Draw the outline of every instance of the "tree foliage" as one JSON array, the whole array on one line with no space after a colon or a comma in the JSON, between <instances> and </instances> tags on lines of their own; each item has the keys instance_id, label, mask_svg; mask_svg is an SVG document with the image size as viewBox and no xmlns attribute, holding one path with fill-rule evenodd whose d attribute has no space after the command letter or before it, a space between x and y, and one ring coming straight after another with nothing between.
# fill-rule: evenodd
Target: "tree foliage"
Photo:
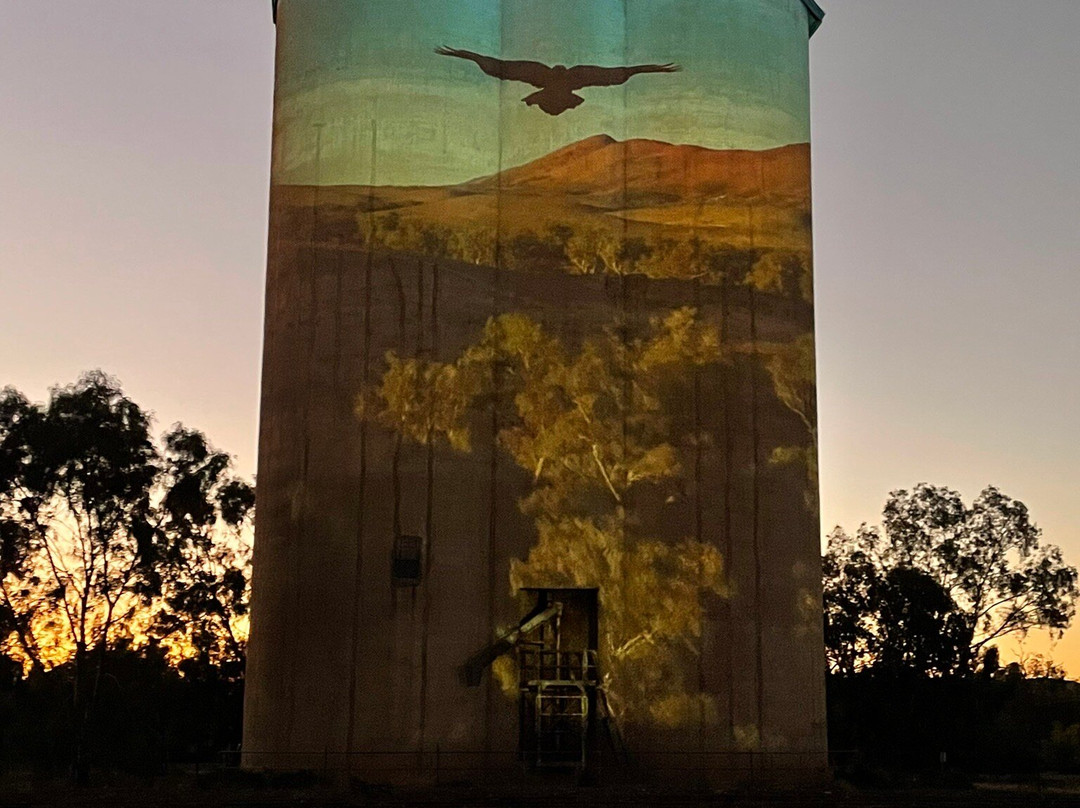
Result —
<instances>
[{"instance_id":1,"label":"tree foliage","mask_svg":"<svg viewBox=\"0 0 1080 808\"><path fill-rule=\"evenodd\" d=\"M817 496L818 486L816 364L815 335L809 333L801 335L791 342L770 345L765 352L765 366L772 380L774 391L779 401L796 416L805 428L807 439L806 443L775 447L769 461L777 465L794 465L805 469L807 481L804 497L807 508L816 514L818 506Z\"/></svg>"},{"instance_id":2,"label":"tree foliage","mask_svg":"<svg viewBox=\"0 0 1080 808\"><path fill-rule=\"evenodd\" d=\"M658 233L628 236L619 228L585 224L577 229L565 224L501 233L491 226L463 223L452 228L436 223L408 218L395 210L376 213L363 212L343 222L327 209L326 239L333 242L342 226L352 234L353 243L371 248L407 252L435 259L445 258L488 267L500 262L522 271L559 271L580 275L643 275L648 277L703 281L708 284L749 287L763 294L813 302L811 258L808 251L774 250L736 246L695 236L673 237Z\"/></svg>"},{"instance_id":3,"label":"tree foliage","mask_svg":"<svg viewBox=\"0 0 1080 808\"><path fill-rule=\"evenodd\" d=\"M882 528L863 526L852 536L838 528L830 537L824 561L825 627L828 662L834 671L848 675L866 669L934 675L971 675L992 643L1008 635L1043 629L1060 634L1072 622L1078 593L1076 568L1065 563L1060 548L1043 542L1041 530L1031 521L1026 505L989 486L969 506L951 489L921 484L910 490L893 491L884 508Z\"/></svg>"},{"instance_id":4,"label":"tree foliage","mask_svg":"<svg viewBox=\"0 0 1080 808\"><path fill-rule=\"evenodd\" d=\"M0 392L0 652L19 661L34 682L69 680L74 764L81 777L85 772L84 751L89 748L88 726L100 726L101 681L112 661L137 657L148 660L166 654L210 664L237 680L242 672L248 585L246 545L242 537L254 505L254 488L233 475L229 456L213 449L202 434L176 424L157 445L151 434L151 418L106 374L89 372L73 384L53 389L48 404L35 404L11 387Z\"/></svg>"},{"instance_id":5,"label":"tree foliage","mask_svg":"<svg viewBox=\"0 0 1080 808\"><path fill-rule=\"evenodd\" d=\"M162 494L158 507L159 528L164 539L159 557L161 570L154 578L162 598L150 630L160 637L181 638L184 645L205 661L234 667L242 665L245 653L242 625L248 610L248 547L242 534L254 510L254 488L231 474L231 457L213 448L202 433L176 425L164 437L159 469Z\"/></svg>"},{"instance_id":6,"label":"tree foliage","mask_svg":"<svg viewBox=\"0 0 1080 808\"><path fill-rule=\"evenodd\" d=\"M33 665L44 665L71 651L79 661L91 648L108 646L115 631L123 631L147 591L145 573L154 554L156 540L150 498L156 474L154 450L150 440L148 417L104 376L92 375L69 387L55 390L48 408L35 407L13 390L4 392L4 421L0 426L0 444L5 460L0 507L5 543L3 555L16 562L5 569L4 597L21 649Z\"/></svg>"},{"instance_id":7,"label":"tree foliage","mask_svg":"<svg viewBox=\"0 0 1080 808\"><path fill-rule=\"evenodd\" d=\"M415 442L444 441L460 452L470 449L469 412L478 405L510 402L499 418L498 444L534 481L520 507L536 524L537 540L528 557L512 564L511 586L599 586L605 616L602 649L608 695L617 712L632 704L673 725L706 709L685 679L698 655L705 596L725 593L721 559L715 547L686 539L673 544L643 533L630 516L638 494L648 489L675 493L682 472L677 443L703 437L676 433L672 401L685 396L693 368L725 362L716 325L701 322L693 308L682 308L654 321L635 337L613 327L571 349L524 314L504 314L488 321L480 338L454 362L442 363L389 355L381 383L360 400L360 417L376 421Z\"/></svg>"},{"instance_id":8,"label":"tree foliage","mask_svg":"<svg viewBox=\"0 0 1080 808\"><path fill-rule=\"evenodd\" d=\"M246 608L246 552L239 533L249 521L254 501L253 488L232 474L230 457L211 448L202 434L177 425L165 435L161 450L152 439L150 418L106 375L91 372L70 386L54 389L47 405L32 404L13 388L0 395L0 589L5 646L32 667L47 668L71 659L79 666L95 648L100 654L115 644L153 637L175 643L182 653L196 649L216 657L242 658L244 648L232 629Z\"/></svg>"}]
</instances>

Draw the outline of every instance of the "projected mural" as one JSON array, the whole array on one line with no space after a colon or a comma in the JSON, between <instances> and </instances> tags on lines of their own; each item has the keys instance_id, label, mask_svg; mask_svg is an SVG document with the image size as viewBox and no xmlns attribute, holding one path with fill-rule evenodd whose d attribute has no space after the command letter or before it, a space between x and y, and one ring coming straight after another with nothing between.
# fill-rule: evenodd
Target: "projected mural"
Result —
<instances>
[{"instance_id":1,"label":"projected mural","mask_svg":"<svg viewBox=\"0 0 1080 808\"><path fill-rule=\"evenodd\" d=\"M318 12L285 2L280 10L253 655L247 725L250 738L284 737L264 724L283 704L317 747L310 714L322 715L344 753L443 745L518 750L540 763L578 762L578 749L546 747L542 681L581 681L582 712L644 756L659 737L685 750L771 750L817 755L823 748L822 722L807 52L808 12L803 0L544 0L424 2L321 0ZM302 709L268 673L283 666L339 692L304 695ZM574 740L586 754L602 742L591 724ZM386 575L390 557L411 565L403 579ZM330 672L301 657L318 647ZM321 576L321 587L302 591L304 576Z\"/></svg>"}]
</instances>

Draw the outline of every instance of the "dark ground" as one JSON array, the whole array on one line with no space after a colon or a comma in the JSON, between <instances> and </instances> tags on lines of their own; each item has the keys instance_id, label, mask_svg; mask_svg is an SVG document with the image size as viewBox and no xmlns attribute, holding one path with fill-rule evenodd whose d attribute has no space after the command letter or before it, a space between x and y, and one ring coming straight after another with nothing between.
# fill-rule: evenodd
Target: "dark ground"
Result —
<instances>
[{"instance_id":1,"label":"dark ground","mask_svg":"<svg viewBox=\"0 0 1080 808\"><path fill-rule=\"evenodd\" d=\"M349 789L320 785L214 782L192 776L162 778L155 781L118 782L79 789L63 784L41 784L9 775L0 780L0 807L69 806L73 808L141 808L154 805L164 808L259 808L275 806L408 808L608 808L615 806L647 806L651 808L706 808L772 806L779 808L992 808L1080 806L1080 777L1046 777L1029 784L979 783L969 787L950 789L919 788L882 791L860 790L838 781L830 789L809 792L760 794L738 793L706 795L640 790L587 788L539 793L494 792L478 788L445 787L423 791L355 786Z\"/></svg>"}]
</instances>

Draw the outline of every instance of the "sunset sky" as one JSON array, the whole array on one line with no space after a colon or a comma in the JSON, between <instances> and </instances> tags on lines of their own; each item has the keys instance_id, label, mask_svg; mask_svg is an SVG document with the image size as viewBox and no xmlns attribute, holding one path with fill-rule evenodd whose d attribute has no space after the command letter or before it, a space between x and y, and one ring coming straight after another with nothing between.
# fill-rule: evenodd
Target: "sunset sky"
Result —
<instances>
[{"instance_id":1,"label":"sunset sky","mask_svg":"<svg viewBox=\"0 0 1080 808\"><path fill-rule=\"evenodd\" d=\"M1077 157L1080 2L1041 0L1019 6L1012 0L829 0L827 20L812 41L813 144L823 528L877 521L888 490L926 481L958 488L968 501L989 483L1026 502L1050 541L1062 545L1072 563L1080 563L1080 265L1080 161ZM117 375L137 402L154 411L161 429L178 420L203 429L248 472L254 472L270 156L274 32L267 0L47 0L0 0L0 294L6 305L0 324L0 380L42 400L50 386L96 366ZM1079 627L1051 652L1080 677ZM585 45L552 42L555 56L576 62ZM668 60L671 54L634 51L634 58ZM1032 639L1025 650L1045 651L1045 643Z\"/></svg>"}]
</instances>

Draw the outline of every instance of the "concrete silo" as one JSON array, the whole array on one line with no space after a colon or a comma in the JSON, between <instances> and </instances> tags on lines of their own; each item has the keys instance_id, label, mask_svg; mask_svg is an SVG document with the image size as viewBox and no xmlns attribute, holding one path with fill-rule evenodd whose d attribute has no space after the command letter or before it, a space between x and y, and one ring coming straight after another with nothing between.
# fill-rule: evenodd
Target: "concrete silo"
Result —
<instances>
[{"instance_id":1,"label":"concrete silo","mask_svg":"<svg viewBox=\"0 0 1080 808\"><path fill-rule=\"evenodd\" d=\"M276 3L277 71L252 626L245 710L244 764L250 767L341 769L373 781L515 778L534 771L722 783L764 773L778 780L824 770L824 665L821 629L810 193L808 40L823 14L812 0L319 0Z\"/></svg>"}]
</instances>

